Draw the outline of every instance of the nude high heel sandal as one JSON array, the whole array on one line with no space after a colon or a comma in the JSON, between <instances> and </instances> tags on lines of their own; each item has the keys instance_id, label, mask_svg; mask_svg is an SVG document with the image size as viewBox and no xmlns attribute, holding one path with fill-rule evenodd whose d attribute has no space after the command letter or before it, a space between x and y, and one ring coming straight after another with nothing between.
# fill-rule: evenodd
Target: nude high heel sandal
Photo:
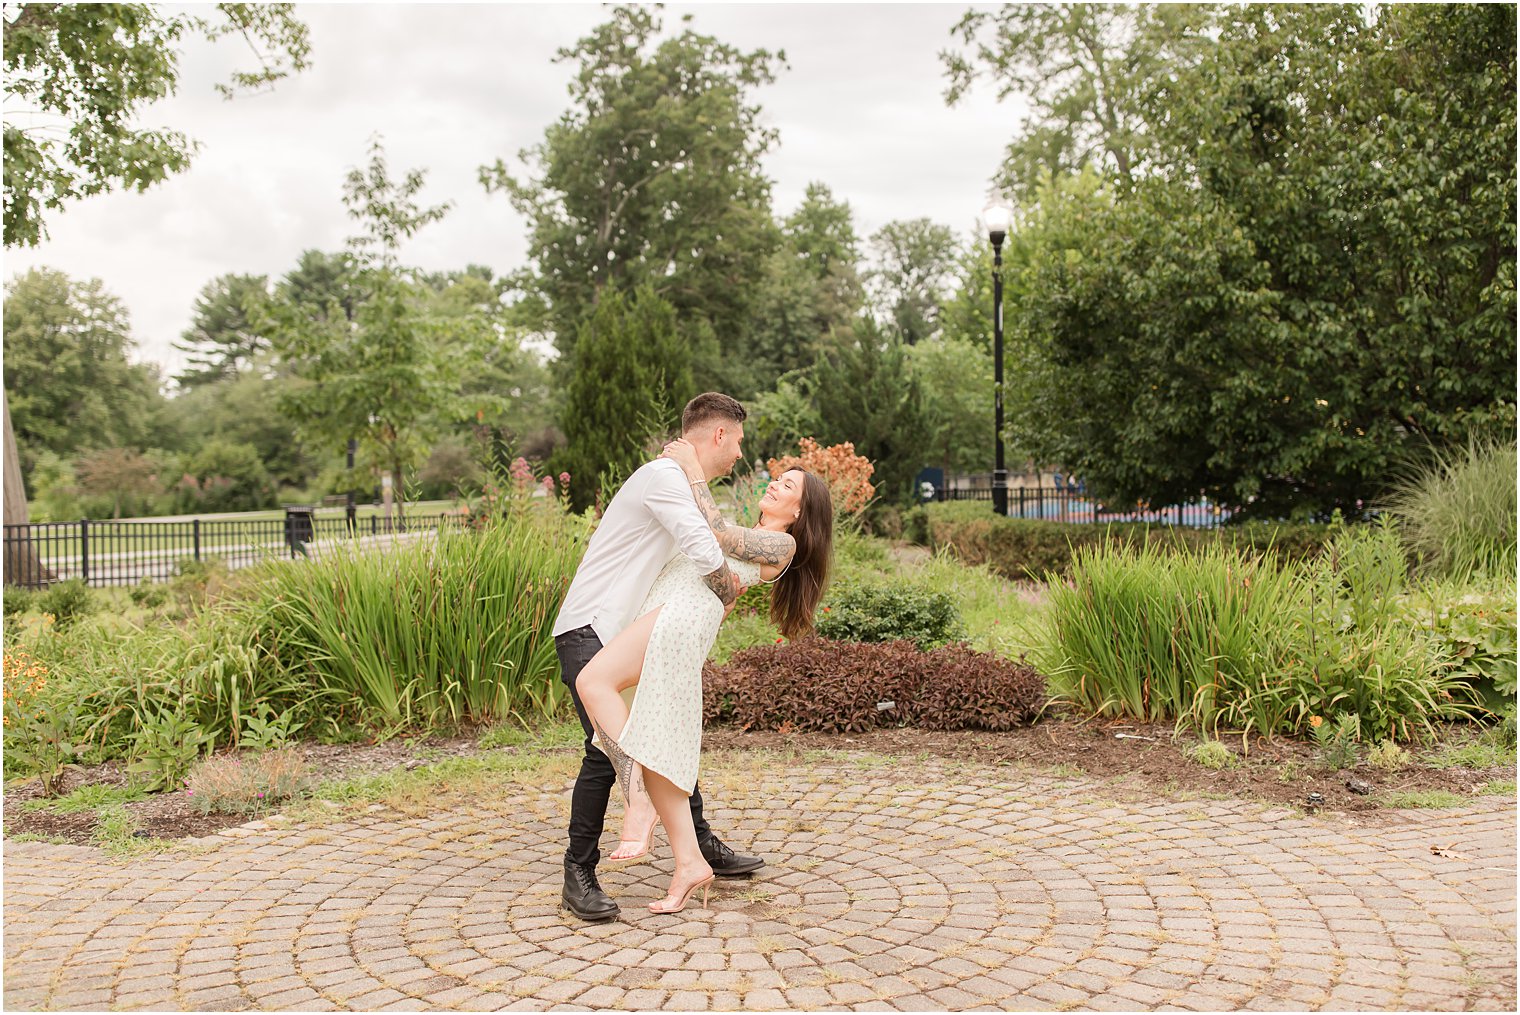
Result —
<instances>
[{"instance_id":1,"label":"nude high heel sandal","mask_svg":"<svg viewBox=\"0 0 1520 1015\"><path fill-rule=\"evenodd\" d=\"M697 888L701 888L703 893L702 906L704 910L708 908L708 891L716 876L710 873L707 877L688 886L682 896L679 904L672 908L661 908L661 903L665 900L659 900L648 905L650 912L658 914L673 914L678 913L685 909L692 895Z\"/></svg>"}]
</instances>

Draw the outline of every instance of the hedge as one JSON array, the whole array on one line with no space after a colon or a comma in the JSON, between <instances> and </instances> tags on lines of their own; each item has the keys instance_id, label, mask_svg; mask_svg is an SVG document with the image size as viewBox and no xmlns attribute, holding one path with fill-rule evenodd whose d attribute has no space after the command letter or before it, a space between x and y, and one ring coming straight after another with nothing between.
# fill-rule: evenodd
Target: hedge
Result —
<instances>
[{"instance_id":1,"label":"hedge","mask_svg":"<svg viewBox=\"0 0 1520 1015\"><path fill-rule=\"evenodd\" d=\"M952 502L925 506L918 527L921 534L926 529L928 544L934 551L946 546L959 558L969 564L984 564L1008 578L1043 580L1048 573L1069 574L1073 549L1105 543L1199 549L1223 543L1261 554L1272 548L1281 560L1303 560L1318 556L1329 545L1331 526L1319 524L1256 522L1210 529L1140 523L1072 523L996 517L987 502Z\"/></svg>"}]
</instances>

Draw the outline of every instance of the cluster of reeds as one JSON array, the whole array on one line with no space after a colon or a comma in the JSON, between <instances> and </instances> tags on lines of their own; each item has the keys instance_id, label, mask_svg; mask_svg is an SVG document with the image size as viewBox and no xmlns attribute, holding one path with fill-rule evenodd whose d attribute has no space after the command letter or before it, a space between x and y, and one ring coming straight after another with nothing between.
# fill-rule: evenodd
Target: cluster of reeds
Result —
<instances>
[{"instance_id":1,"label":"cluster of reeds","mask_svg":"<svg viewBox=\"0 0 1520 1015\"><path fill-rule=\"evenodd\" d=\"M273 567L263 578L257 603L259 631L286 671L320 693L360 703L373 719L404 726L553 714L563 696L550 628L584 547L585 528L574 515L528 514L476 531L445 531L381 554L339 549L306 567Z\"/></svg>"}]
</instances>

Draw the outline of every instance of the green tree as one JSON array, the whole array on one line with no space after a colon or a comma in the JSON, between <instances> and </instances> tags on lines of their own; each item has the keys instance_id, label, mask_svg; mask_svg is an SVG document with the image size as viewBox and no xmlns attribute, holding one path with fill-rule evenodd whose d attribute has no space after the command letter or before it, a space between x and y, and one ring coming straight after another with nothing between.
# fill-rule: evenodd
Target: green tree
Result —
<instances>
[{"instance_id":1,"label":"green tree","mask_svg":"<svg viewBox=\"0 0 1520 1015\"><path fill-rule=\"evenodd\" d=\"M299 307L302 314L323 325L339 329L352 326L358 315L358 309L366 294L359 283L358 266L351 254L345 251L329 253L308 249L300 255L296 267L286 274L276 288L276 301L279 305ZM268 327L271 322L259 321L257 326Z\"/></svg>"},{"instance_id":2,"label":"green tree","mask_svg":"<svg viewBox=\"0 0 1520 1015\"><path fill-rule=\"evenodd\" d=\"M816 182L808 184L803 202L785 221L782 228L785 248L804 264L816 283L815 314L819 334L825 335L847 325L859 313L864 301L864 291L859 271L860 263L859 241L854 226L852 210L847 202L836 201L827 185Z\"/></svg>"},{"instance_id":3,"label":"green tree","mask_svg":"<svg viewBox=\"0 0 1520 1015\"><path fill-rule=\"evenodd\" d=\"M554 395L547 368L538 354L524 345L529 334L518 308L507 303L511 285L495 278L490 268L476 265L460 271L434 273L420 278L420 283L430 291L433 311L445 320L483 324L489 336L482 342L480 357L462 379L461 394L466 400L480 403L473 425L486 424L503 429L507 442L517 445L550 427L554 418Z\"/></svg>"},{"instance_id":4,"label":"green tree","mask_svg":"<svg viewBox=\"0 0 1520 1015\"><path fill-rule=\"evenodd\" d=\"M1059 176L1093 165L1127 184L1145 163L1150 123L1146 113L1150 99L1182 68L1193 63L1206 48L1217 4L1004 4L992 10L968 10L952 31L966 49L940 53L949 81L945 97L952 106L985 74L996 88L1000 100L1015 94L1029 103L1030 110L997 177L1000 186L1025 196L1032 192L1042 171Z\"/></svg>"},{"instance_id":5,"label":"green tree","mask_svg":"<svg viewBox=\"0 0 1520 1015\"><path fill-rule=\"evenodd\" d=\"M913 479L928 460L931 445L920 387L909 368L906 344L897 336L885 334L870 319L861 319L844 335L838 336L822 354L812 373L820 430L815 439L826 445L849 441L876 466L873 478L878 497L891 504L911 499Z\"/></svg>"},{"instance_id":6,"label":"green tree","mask_svg":"<svg viewBox=\"0 0 1520 1015\"><path fill-rule=\"evenodd\" d=\"M563 422L567 443L555 466L571 473L571 498L578 509L591 505L601 490L604 476L617 485L650 457L649 441L677 421L684 402L697 393L684 347L677 334L675 309L647 286L626 297L614 289L604 291L594 313L580 326L576 341L578 355L566 394Z\"/></svg>"},{"instance_id":7,"label":"green tree","mask_svg":"<svg viewBox=\"0 0 1520 1015\"><path fill-rule=\"evenodd\" d=\"M967 342L991 355L994 336L993 307L993 257L991 247L985 235L977 234L962 246L954 270L954 290L942 303L939 320L942 334L946 339Z\"/></svg>"},{"instance_id":8,"label":"green tree","mask_svg":"<svg viewBox=\"0 0 1520 1015\"><path fill-rule=\"evenodd\" d=\"M275 487L257 449L249 444L236 442L219 437L211 439L189 457L186 463L186 474L194 479L193 503L184 506L194 510L213 512L262 509L273 506L275 501Z\"/></svg>"},{"instance_id":9,"label":"green tree","mask_svg":"<svg viewBox=\"0 0 1520 1015\"><path fill-rule=\"evenodd\" d=\"M258 70L238 72L217 88L229 99L237 90L267 86L291 72L305 69L309 48L307 27L292 14L292 4L217 4L211 16L200 12L170 13L158 5L27 3L7 5L4 44L7 104L4 132L4 246L35 245L45 236L44 210L61 210L68 201L123 187L143 190L187 168L197 145L179 132L139 128L133 123L144 107L174 92L178 83L177 43L193 34L212 39L240 35L262 62Z\"/></svg>"},{"instance_id":10,"label":"green tree","mask_svg":"<svg viewBox=\"0 0 1520 1015\"><path fill-rule=\"evenodd\" d=\"M923 218L890 222L875 233L870 242L874 255L874 264L868 276L877 312L881 318L889 322L905 343L913 345L937 333L941 304L953 282L955 265L959 251L952 229Z\"/></svg>"},{"instance_id":11,"label":"green tree","mask_svg":"<svg viewBox=\"0 0 1520 1015\"><path fill-rule=\"evenodd\" d=\"M504 191L529 224L529 250L534 269L519 280L559 351L559 371L574 369L578 327L609 287L628 292L645 285L674 307L697 381L704 386L723 387L735 370L747 369L736 341L747 333L757 278L779 238L769 207L770 185L759 162L776 135L761 125L759 107L748 102L751 91L774 80L774 66L784 58L760 49L747 53L689 28L662 40L659 14L648 8L616 7L608 21L556 57L577 67L570 85L572 104L537 145L519 153L527 174L515 177L502 159L481 169L480 179L489 192Z\"/></svg>"},{"instance_id":12,"label":"green tree","mask_svg":"<svg viewBox=\"0 0 1520 1015\"><path fill-rule=\"evenodd\" d=\"M947 336L909 347L906 351L911 376L916 380L923 394L923 415L926 432L931 436L929 451L946 474L989 471L993 467L994 429L994 392L992 356L984 347L966 340Z\"/></svg>"},{"instance_id":13,"label":"green tree","mask_svg":"<svg viewBox=\"0 0 1520 1015\"><path fill-rule=\"evenodd\" d=\"M350 244L348 270L334 272L332 260L309 256L302 261L316 268L318 286L301 290L288 277L273 312L277 322L273 333L275 350L297 380L281 400L309 445L337 448L354 436L363 441L363 449L391 478L398 493L405 489L405 470L417 460L442 419L464 418L496 400L484 394L467 399L461 394L464 377L491 339L489 324L482 316L439 313L435 291L398 263L400 242L447 212L448 204L424 208L415 200L424 183L424 173L413 170L397 181L391 177L380 141L374 140L366 169L350 171L344 186L347 210L362 228ZM352 311L333 290L334 282L351 301Z\"/></svg>"},{"instance_id":14,"label":"green tree","mask_svg":"<svg viewBox=\"0 0 1520 1015\"><path fill-rule=\"evenodd\" d=\"M67 459L80 451L113 447L147 447L155 433L163 400L156 366L131 363L128 358L135 347L125 306L97 280L75 282L62 272L42 267L15 278L8 284L4 307L5 380L8 407L14 414L15 433L24 472L32 468L40 451L51 451Z\"/></svg>"},{"instance_id":15,"label":"green tree","mask_svg":"<svg viewBox=\"0 0 1520 1015\"><path fill-rule=\"evenodd\" d=\"M318 464L307 450L293 421L278 410L283 394L297 382L273 370L254 369L239 377L195 386L169 400L165 410L181 437L175 446L196 450L207 440L219 439L235 444L253 446L274 484L302 489L311 482ZM326 449L331 453L339 453L341 446Z\"/></svg>"},{"instance_id":16,"label":"green tree","mask_svg":"<svg viewBox=\"0 0 1520 1015\"><path fill-rule=\"evenodd\" d=\"M1361 8L1303 6L1234 8L1221 23L1218 44L1162 94L1152 131L1156 172L1126 188L1081 195L1059 183L1038 195L1033 255L1018 261L1014 324L1031 396L1012 405L1010 436L1038 457L1067 463L1101 496L1161 503L1205 494L1261 515L1349 513L1380 497L1405 456L1486 428L1513 429L1515 417L1515 25L1513 8L1468 6Z\"/></svg>"},{"instance_id":17,"label":"green tree","mask_svg":"<svg viewBox=\"0 0 1520 1015\"><path fill-rule=\"evenodd\" d=\"M816 437L824 431L819 412L811 364L807 369L792 370L777 378L773 389L762 393L746 403L748 417L745 426L744 450L751 461L761 463L795 453L802 437Z\"/></svg>"},{"instance_id":18,"label":"green tree","mask_svg":"<svg viewBox=\"0 0 1520 1015\"><path fill-rule=\"evenodd\" d=\"M151 509L152 500L162 491L158 465L144 454L125 448L106 448L81 454L74 468L80 495L97 504L108 504L112 519L121 519L124 506L129 515L135 515ZM87 509L86 515L95 513Z\"/></svg>"},{"instance_id":19,"label":"green tree","mask_svg":"<svg viewBox=\"0 0 1520 1015\"><path fill-rule=\"evenodd\" d=\"M208 282L202 289L193 307L191 325L173 347L189 354L187 369L175 376L179 386L187 388L235 378L248 371L257 357L269 350L268 336L259 330L259 322L266 318L270 291L267 276L227 274Z\"/></svg>"}]
</instances>

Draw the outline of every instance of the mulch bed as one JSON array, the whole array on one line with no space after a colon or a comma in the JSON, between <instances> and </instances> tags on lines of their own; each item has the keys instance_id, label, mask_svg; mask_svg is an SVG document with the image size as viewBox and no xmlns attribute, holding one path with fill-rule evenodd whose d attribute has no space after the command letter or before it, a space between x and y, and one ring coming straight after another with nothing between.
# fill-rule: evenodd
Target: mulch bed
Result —
<instances>
[{"instance_id":1,"label":"mulch bed","mask_svg":"<svg viewBox=\"0 0 1520 1015\"><path fill-rule=\"evenodd\" d=\"M1389 793L1442 790L1466 797L1486 781L1515 777L1514 768L1431 768L1418 763L1425 750L1411 749L1412 763L1399 771L1383 771L1364 762L1336 773L1319 766L1313 744L1295 740L1251 740L1243 751L1239 736L1222 740L1240 762L1235 767L1214 771L1186 758L1182 749L1196 741L1186 737L1174 740L1173 725L1050 719L1007 733L925 731L913 729L888 729L855 734L805 734L709 729L704 734L704 749L753 748L809 750L843 749L902 755L925 753L959 761L1061 769L1103 782L1110 789L1142 790L1170 797L1204 796L1244 798L1326 812L1369 812L1387 808L1382 798ZM1444 742L1460 742L1475 735L1470 728L1453 728L1445 733ZM1321 794L1323 803L1308 801L1311 793ZM1294 773L1290 781L1282 780L1285 768ZM1359 783L1357 793L1347 786L1353 781Z\"/></svg>"},{"instance_id":2,"label":"mulch bed","mask_svg":"<svg viewBox=\"0 0 1520 1015\"><path fill-rule=\"evenodd\" d=\"M983 764L1011 764L1083 774L1117 793L1130 791L1176 799L1201 796L1243 798L1368 819L1387 806L1382 799L1388 793L1436 790L1467 796L1487 781L1515 777L1513 768L1429 768L1417 762L1424 750L1414 751L1415 764L1391 773L1363 764L1335 773L1319 767L1312 744L1294 740L1251 741L1244 755L1239 737L1223 741L1241 762L1233 768L1213 771L1187 759L1182 750L1191 740L1174 740L1171 725L1142 725L1054 718L1009 733L933 732L914 729L889 729L857 734L802 734L711 728L704 733L704 749L736 751L759 749L788 752L839 750L910 756L922 754ZM446 757L480 753L474 737L433 738L362 745L303 744L299 748L311 769L327 779L416 767ZM187 794L163 793L124 805L146 837L169 839L203 836L250 820L249 815L201 814ZM6 787L3 807L5 834L55 836L77 844L90 844L97 818L92 811L63 814L42 810L23 810L21 805L42 795L34 781ZM68 772L64 793L89 784L126 786L126 774L120 761ZM1459 742L1476 735L1470 727L1454 727L1442 736L1445 742ZM1324 803L1309 804L1310 793L1320 793ZM1364 783L1354 793L1348 782ZM1289 782L1283 779L1285 769L1294 773Z\"/></svg>"}]
</instances>

